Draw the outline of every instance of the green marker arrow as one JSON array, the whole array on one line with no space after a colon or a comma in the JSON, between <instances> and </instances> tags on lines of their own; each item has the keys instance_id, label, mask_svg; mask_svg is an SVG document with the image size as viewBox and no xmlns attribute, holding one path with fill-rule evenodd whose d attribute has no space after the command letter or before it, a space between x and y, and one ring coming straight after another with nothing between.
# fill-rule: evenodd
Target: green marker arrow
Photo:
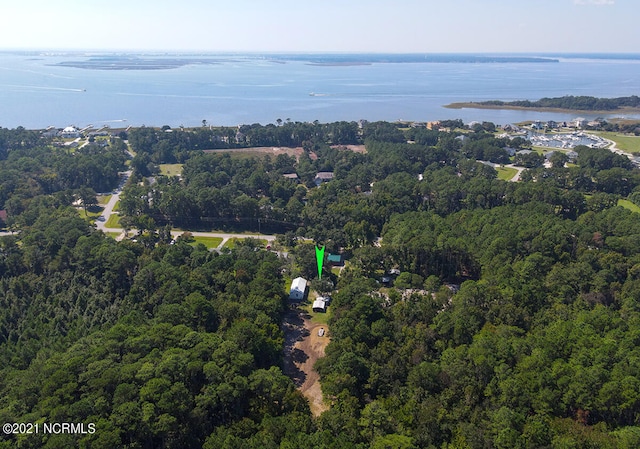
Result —
<instances>
[{"instance_id":1,"label":"green marker arrow","mask_svg":"<svg viewBox=\"0 0 640 449\"><path fill-rule=\"evenodd\" d=\"M317 265L318 271L318 276L320 280L321 278L322 270L324 258L325 245L321 249L316 246L315 248Z\"/></svg>"}]
</instances>

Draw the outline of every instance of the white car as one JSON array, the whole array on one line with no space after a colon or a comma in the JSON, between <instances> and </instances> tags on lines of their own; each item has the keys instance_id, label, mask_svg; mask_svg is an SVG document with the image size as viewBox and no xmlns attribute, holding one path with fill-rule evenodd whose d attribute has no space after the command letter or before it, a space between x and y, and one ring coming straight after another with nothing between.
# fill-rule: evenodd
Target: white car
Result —
<instances>
[{"instance_id":1,"label":"white car","mask_svg":"<svg viewBox=\"0 0 640 449\"><path fill-rule=\"evenodd\" d=\"M325 333L325 332L324 328L320 328L318 331L318 335L319 337L323 337Z\"/></svg>"}]
</instances>

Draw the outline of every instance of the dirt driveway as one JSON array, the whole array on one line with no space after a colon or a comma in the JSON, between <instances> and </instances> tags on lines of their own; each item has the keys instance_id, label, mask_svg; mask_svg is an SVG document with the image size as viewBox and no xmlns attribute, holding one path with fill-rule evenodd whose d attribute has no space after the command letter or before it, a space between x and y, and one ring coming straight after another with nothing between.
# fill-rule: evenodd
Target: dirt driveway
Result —
<instances>
[{"instance_id":1,"label":"dirt driveway","mask_svg":"<svg viewBox=\"0 0 640 449\"><path fill-rule=\"evenodd\" d=\"M284 360L284 372L293 380L299 391L308 399L313 416L318 416L329 408L324 402L318 374L313 368L316 361L325 354L325 349L330 340L327 334L327 325L312 323L306 313L296 308L288 311L283 322L283 328L285 337ZM317 334L320 328L325 328L325 335L321 337Z\"/></svg>"}]
</instances>

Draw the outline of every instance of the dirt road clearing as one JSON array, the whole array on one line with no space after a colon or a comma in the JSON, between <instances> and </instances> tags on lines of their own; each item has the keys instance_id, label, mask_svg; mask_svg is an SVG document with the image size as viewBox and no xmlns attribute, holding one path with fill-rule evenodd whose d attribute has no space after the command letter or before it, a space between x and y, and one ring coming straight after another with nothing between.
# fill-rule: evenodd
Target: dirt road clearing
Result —
<instances>
[{"instance_id":1,"label":"dirt road clearing","mask_svg":"<svg viewBox=\"0 0 640 449\"><path fill-rule=\"evenodd\" d=\"M325 349L330 340L327 335L328 328L326 324L312 323L307 314L299 309L292 309L286 315L283 324L285 338L284 361L284 370L287 375L292 378L297 387L308 400L312 414L316 417L329 408L324 402L318 374L313 368L316 361L325 354ZM318 334L319 328L324 328L325 334L321 338Z\"/></svg>"}]
</instances>

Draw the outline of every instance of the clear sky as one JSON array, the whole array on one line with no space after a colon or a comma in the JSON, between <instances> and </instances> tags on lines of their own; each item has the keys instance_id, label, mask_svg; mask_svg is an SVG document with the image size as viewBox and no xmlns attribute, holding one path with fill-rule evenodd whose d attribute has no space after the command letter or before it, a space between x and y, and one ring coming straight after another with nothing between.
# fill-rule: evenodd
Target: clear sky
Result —
<instances>
[{"instance_id":1,"label":"clear sky","mask_svg":"<svg viewBox=\"0 0 640 449\"><path fill-rule=\"evenodd\" d=\"M15 0L3 1L0 7L0 49L150 50L175 51L371 52L640 52L640 34L637 25L640 14L640 0L282 0Z\"/></svg>"}]
</instances>

